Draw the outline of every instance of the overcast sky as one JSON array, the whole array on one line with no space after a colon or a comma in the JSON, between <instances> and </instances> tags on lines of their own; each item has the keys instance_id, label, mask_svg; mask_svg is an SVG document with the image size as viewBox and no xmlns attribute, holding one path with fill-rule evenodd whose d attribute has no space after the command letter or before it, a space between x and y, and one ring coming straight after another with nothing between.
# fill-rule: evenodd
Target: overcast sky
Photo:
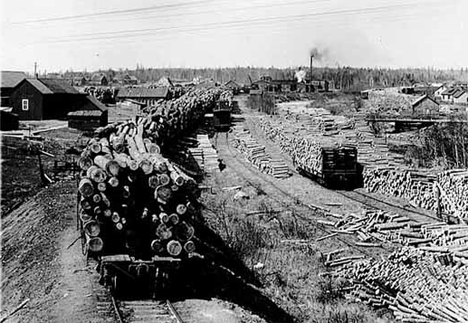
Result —
<instances>
[{"instance_id":1,"label":"overcast sky","mask_svg":"<svg viewBox=\"0 0 468 323\"><path fill-rule=\"evenodd\" d=\"M294 67L308 64L308 55L315 47L323 57L315 63L320 66L409 67L429 67L452 68L468 67L468 31L467 26L468 0L221 0L28 0L1 1L0 67L4 70L16 70L33 71L34 62L38 62L39 70L56 71L107 68L135 68L137 63L146 67L194 67L261 66Z\"/></svg>"}]
</instances>

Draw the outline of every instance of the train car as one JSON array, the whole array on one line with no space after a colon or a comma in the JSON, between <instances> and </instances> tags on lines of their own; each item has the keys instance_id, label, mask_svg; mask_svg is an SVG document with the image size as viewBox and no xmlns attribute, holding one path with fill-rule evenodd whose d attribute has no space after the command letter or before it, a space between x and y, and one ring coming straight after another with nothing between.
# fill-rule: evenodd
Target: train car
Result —
<instances>
[{"instance_id":1,"label":"train car","mask_svg":"<svg viewBox=\"0 0 468 323\"><path fill-rule=\"evenodd\" d=\"M222 100L216 102L216 106L213 110L213 124L214 128L218 131L228 131L231 125L231 118L232 106L231 102Z\"/></svg>"},{"instance_id":2,"label":"train car","mask_svg":"<svg viewBox=\"0 0 468 323\"><path fill-rule=\"evenodd\" d=\"M359 166L357 160L357 148L350 146L345 146L341 147L321 147L321 165L316 169L312 169L303 165L296 165L298 171L303 175L312 179L322 185L328 188L341 189L348 189L353 188L359 185Z\"/></svg>"}]
</instances>

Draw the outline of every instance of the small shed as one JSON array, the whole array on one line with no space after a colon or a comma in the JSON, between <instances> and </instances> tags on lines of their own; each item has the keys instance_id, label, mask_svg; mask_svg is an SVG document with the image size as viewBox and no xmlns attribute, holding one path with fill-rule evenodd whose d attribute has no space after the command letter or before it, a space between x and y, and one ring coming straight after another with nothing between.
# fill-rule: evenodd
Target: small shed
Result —
<instances>
[{"instance_id":1,"label":"small shed","mask_svg":"<svg viewBox=\"0 0 468 323\"><path fill-rule=\"evenodd\" d=\"M70 112L67 116L68 118L68 127L73 128L84 131L93 131L99 127L106 126L108 122L108 110L106 106L94 97L89 95L85 97L83 102L81 105L80 110Z\"/></svg>"},{"instance_id":2,"label":"small shed","mask_svg":"<svg viewBox=\"0 0 468 323\"><path fill-rule=\"evenodd\" d=\"M428 117L434 117L439 115L440 107L439 108L439 103L427 95L424 95L416 100L411 104L412 108L412 113L413 117L419 117L423 118Z\"/></svg>"},{"instance_id":3,"label":"small shed","mask_svg":"<svg viewBox=\"0 0 468 323\"><path fill-rule=\"evenodd\" d=\"M106 86L108 85L108 81L107 77L104 74L100 73L102 74L95 73L97 74L93 74L90 80L90 84L96 86Z\"/></svg>"}]
</instances>

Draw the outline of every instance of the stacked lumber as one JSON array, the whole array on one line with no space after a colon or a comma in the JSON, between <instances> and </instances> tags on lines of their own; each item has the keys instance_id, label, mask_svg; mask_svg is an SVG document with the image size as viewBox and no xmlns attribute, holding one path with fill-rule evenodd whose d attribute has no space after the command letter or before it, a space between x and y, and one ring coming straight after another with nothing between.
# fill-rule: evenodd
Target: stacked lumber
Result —
<instances>
[{"instance_id":1,"label":"stacked lumber","mask_svg":"<svg viewBox=\"0 0 468 323\"><path fill-rule=\"evenodd\" d=\"M283 160L279 159L272 159L270 155L266 151L265 146L261 145L251 136L250 131L239 126L235 126L234 129L234 136L231 144L253 165L262 172L273 176L280 179L289 177L290 175L289 168Z\"/></svg>"},{"instance_id":2,"label":"stacked lumber","mask_svg":"<svg viewBox=\"0 0 468 323\"><path fill-rule=\"evenodd\" d=\"M190 152L199 166L203 170L206 175L210 175L217 170L219 170L218 163L218 155L216 150L211 143L209 139L208 135L199 134L197 137L198 146L195 148L189 148Z\"/></svg>"},{"instance_id":3,"label":"stacked lumber","mask_svg":"<svg viewBox=\"0 0 468 323\"><path fill-rule=\"evenodd\" d=\"M354 301L359 301L377 307L386 307L392 310L397 319L406 322L467 322L468 314L468 266L455 266L442 262L430 252L410 247L406 247L393 253L387 259L374 260L370 259L355 261L339 269L335 274L345 279L348 285L344 288L348 291L347 298Z\"/></svg>"},{"instance_id":4,"label":"stacked lumber","mask_svg":"<svg viewBox=\"0 0 468 323\"><path fill-rule=\"evenodd\" d=\"M196 182L161 154L161 147L169 140L196 124L218 97L219 90L192 91L171 103L169 110L160 115L154 111L146 117L107 126L96 131L96 137L89 142L78 161L78 165L82 170L82 177L78 188L80 195L80 220L87 243L88 251L94 256L114 254L126 254L141 259L150 259L154 256L184 257L195 251L195 245L193 241L194 229L191 223L193 214L192 202L198 197L199 193Z\"/></svg>"}]
</instances>

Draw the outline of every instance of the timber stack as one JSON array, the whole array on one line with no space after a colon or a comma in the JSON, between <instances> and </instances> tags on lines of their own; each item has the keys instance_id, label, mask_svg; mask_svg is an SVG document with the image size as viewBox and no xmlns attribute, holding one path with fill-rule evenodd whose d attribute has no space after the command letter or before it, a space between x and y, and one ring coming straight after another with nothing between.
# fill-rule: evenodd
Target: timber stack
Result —
<instances>
[{"instance_id":1,"label":"timber stack","mask_svg":"<svg viewBox=\"0 0 468 323\"><path fill-rule=\"evenodd\" d=\"M421 207L431 210L436 210L438 197L433 185L438 185L443 191L440 196L440 205L442 212L449 214L458 214L463 218L468 218L468 202L466 197L468 193L468 172L466 169L445 171L437 174L429 170L417 170L401 169L390 167L383 167L375 168L365 167L363 174L364 187L370 192L376 192L406 199L414 206Z\"/></svg>"},{"instance_id":2,"label":"timber stack","mask_svg":"<svg viewBox=\"0 0 468 323\"><path fill-rule=\"evenodd\" d=\"M89 253L93 256L123 254L127 254L138 259L150 259L155 256L186 257L195 251L193 219L194 211L192 204L197 199L199 192L196 182L161 154L161 149L167 142L195 125L208 109L219 98L219 89L191 91L179 98L154 109L146 117L107 126L96 131L96 138L92 139L82 153L78 163L83 172L79 187L81 212L80 218Z\"/></svg>"},{"instance_id":3,"label":"timber stack","mask_svg":"<svg viewBox=\"0 0 468 323\"><path fill-rule=\"evenodd\" d=\"M273 159L266 151L265 146L261 145L251 136L250 131L238 126L234 128L233 146L253 165L262 172L273 176L280 179L289 177L290 175L289 168L283 160L279 159Z\"/></svg>"}]
</instances>

